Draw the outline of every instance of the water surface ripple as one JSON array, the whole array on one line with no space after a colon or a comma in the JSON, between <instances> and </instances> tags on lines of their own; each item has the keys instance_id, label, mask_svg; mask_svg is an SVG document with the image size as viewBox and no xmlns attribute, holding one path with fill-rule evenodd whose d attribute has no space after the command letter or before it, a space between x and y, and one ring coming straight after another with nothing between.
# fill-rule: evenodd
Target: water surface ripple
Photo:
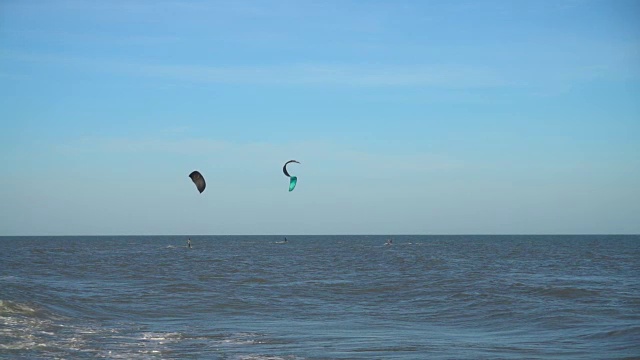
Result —
<instances>
[{"instance_id":1,"label":"water surface ripple","mask_svg":"<svg viewBox=\"0 0 640 360\"><path fill-rule=\"evenodd\" d=\"M593 236L395 236L393 246L385 246L385 236L289 236L286 245L277 236L192 236L193 249L186 248L186 236L110 237L0 237L0 358L15 359L53 358L96 359L566 359L640 359L640 236Z\"/></svg>"}]
</instances>

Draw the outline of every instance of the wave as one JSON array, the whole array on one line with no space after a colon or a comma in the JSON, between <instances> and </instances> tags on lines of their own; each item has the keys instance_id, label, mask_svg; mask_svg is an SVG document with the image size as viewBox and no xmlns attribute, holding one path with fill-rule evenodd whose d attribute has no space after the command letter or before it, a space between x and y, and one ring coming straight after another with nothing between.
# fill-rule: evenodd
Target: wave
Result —
<instances>
[{"instance_id":1,"label":"wave","mask_svg":"<svg viewBox=\"0 0 640 360\"><path fill-rule=\"evenodd\" d=\"M627 327L621 327L612 329L608 329L594 334L589 334L584 337L591 339L604 339L609 340L630 338L628 339L636 339L640 338L640 326L629 326Z\"/></svg>"},{"instance_id":2,"label":"wave","mask_svg":"<svg viewBox=\"0 0 640 360\"><path fill-rule=\"evenodd\" d=\"M4 300L0 300L0 358L89 358L140 359L172 358L178 353L185 356L202 354L201 351L205 350L216 353L221 351L231 355L230 359L251 359L290 360L303 358L292 356L283 357L259 353L258 348L275 344L282 344L286 342L263 333L245 332L215 333L203 336L197 333L175 332L156 332L144 331L144 327L138 324L121 323L107 327L91 322L79 322L75 319L62 316L34 304Z\"/></svg>"},{"instance_id":3,"label":"wave","mask_svg":"<svg viewBox=\"0 0 640 360\"><path fill-rule=\"evenodd\" d=\"M602 296L601 290L582 288L584 287L566 286L531 285L528 285L518 282L509 285L511 290L522 295L550 297L558 299L576 300L579 299L598 298Z\"/></svg>"},{"instance_id":4,"label":"wave","mask_svg":"<svg viewBox=\"0 0 640 360\"><path fill-rule=\"evenodd\" d=\"M280 357L282 356L264 355L240 355L232 359L243 360L291 360L304 359L299 357L293 356L288 356Z\"/></svg>"},{"instance_id":5,"label":"wave","mask_svg":"<svg viewBox=\"0 0 640 360\"><path fill-rule=\"evenodd\" d=\"M0 343L0 350L5 350L14 352L24 350L28 351L35 350L39 352L77 350L81 341L73 336L65 336L66 330L63 317L57 315L49 312L33 304L4 300L0 300L0 324L7 328L2 333L2 343Z\"/></svg>"},{"instance_id":6,"label":"wave","mask_svg":"<svg viewBox=\"0 0 640 360\"><path fill-rule=\"evenodd\" d=\"M546 287L538 291L539 294L547 296L554 297L562 299L574 299L592 297L600 296L600 292L596 290L590 290L581 288L573 287Z\"/></svg>"},{"instance_id":7,"label":"wave","mask_svg":"<svg viewBox=\"0 0 640 360\"><path fill-rule=\"evenodd\" d=\"M23 303L19 303L11 301L4 300L0 300L0 317L4 317L13 314L33 315L38 311L36 307Z\"/></svg>"},{"instance_id":8,"label":"wave","mask_svg":"<svg viewBox=\"0 0 640 360\"><path fill-rule=\"evenodd\" d=\"M257 277L253 277L251 278L247 278L240 281L241 284L266 284L271 282L271 280L264 278Z\"/></svg>"}]
</instances>

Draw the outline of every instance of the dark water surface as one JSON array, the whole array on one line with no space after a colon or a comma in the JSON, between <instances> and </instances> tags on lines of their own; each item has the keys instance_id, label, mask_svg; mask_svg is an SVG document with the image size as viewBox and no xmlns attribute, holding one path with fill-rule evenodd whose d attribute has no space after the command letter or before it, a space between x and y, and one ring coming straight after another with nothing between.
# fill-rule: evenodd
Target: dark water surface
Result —
<instances>
[{"instance_id":1,"label":"dark water surface","mask_svg":"<svg viewBox=\"0 0 640 360\"><path fill-rule=\"evenodd\" d=\"M640 236L395 236L393 246L385 246L385 236L288 236L288 244L279 244L283 237L255 236L192 236L193 249L186 248L186 236L124 237L0 237L0 359L90 359L163 359L609 359L640 358Z\"/></svg>"}]
</instances>

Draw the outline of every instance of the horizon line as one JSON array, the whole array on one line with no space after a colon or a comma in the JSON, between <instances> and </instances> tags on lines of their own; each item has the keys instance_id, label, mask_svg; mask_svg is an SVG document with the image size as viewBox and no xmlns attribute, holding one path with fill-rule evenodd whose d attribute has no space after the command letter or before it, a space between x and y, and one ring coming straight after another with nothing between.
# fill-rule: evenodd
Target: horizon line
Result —
<instances>
[{"instance_id":1,"label":"horizon line","mask_svg":"<svg viewBox=\"0 0 640 360\"><path fill-rule=\"evenodd\" d=\"M89 235L85 234L75 235L0 235L0 238L9 237L174 237L178 236L183 237L237 237L260 236L280 237L283 236L311 236L315 237L326 236L388 236L392 237L397 236L640 236L640 233L492 233L460 233L456 234L452 233L442 234L444 233L428 234L413 234L409 233L401 234L367 234L363 233L361 234L270 234L180 234L120 234L116 235L104 234L97 234Z\"/></svg>"}]
</instances>

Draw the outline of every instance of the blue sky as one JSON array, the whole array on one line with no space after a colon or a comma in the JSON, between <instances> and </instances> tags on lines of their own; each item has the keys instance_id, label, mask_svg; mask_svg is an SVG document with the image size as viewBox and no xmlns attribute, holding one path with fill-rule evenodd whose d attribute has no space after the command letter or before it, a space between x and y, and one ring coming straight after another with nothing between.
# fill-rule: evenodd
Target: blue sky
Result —
<instances>
[{"instance_id":1,"label":"blue sky","mask_svg":"<svg viewBox=\"0 0 640 360\"><path fill-rule=\"evenodd\" d=\"M640 1L216 1L0 1L0 235L163 234L459 234L640 233ZM300 160L289 169L300 181L292 194L280 167L288 159ZM207 190L199 195L187 175L196 168L207 178Z\"/></svg>"}]
</instances>

